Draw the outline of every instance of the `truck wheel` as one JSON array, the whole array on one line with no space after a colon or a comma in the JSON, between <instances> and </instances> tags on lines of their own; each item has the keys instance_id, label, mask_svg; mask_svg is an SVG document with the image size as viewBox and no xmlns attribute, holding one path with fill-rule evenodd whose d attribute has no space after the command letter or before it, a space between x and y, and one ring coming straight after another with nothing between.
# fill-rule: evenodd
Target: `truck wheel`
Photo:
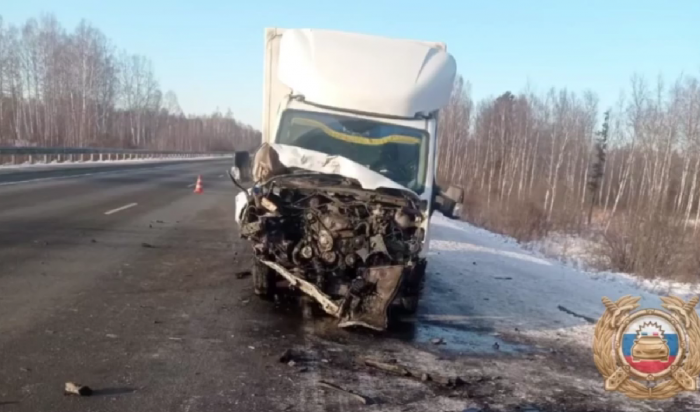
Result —
<instances>
[{"instance_id":1,"label":"truck wheel","mask_svg":"<svg viewBox=\"0 0 700 412\"><path fill-rule=\"evenodd\" d=\"M415 314L418 308L419 296L407 296L401 298L401 308L404 313L409 314Z\"/></svg>"},{"instance_id":2,"label":"truck wheel","mask_svg":"<svg viewBox=\"0 0 700 412\"><path fill-rule=\"evenodd\" d=\"M406 281L408 282L405 294L400 299L401 308L404 313L411 314L415 314L418 308L424 284L427 261L421 261Z\"/></svg>"},{"instance_id":3,"label":"truck wheel","mask_svg":"<svg viewBox=\"0 0 700 412\"><path fill-rule=\"evenodd\" d=\"M253 266L252 275L254 286L254 293L264 300L273 300L275 293L275 274L273 270L256 259Z\"/></svg>"}]
</instances>

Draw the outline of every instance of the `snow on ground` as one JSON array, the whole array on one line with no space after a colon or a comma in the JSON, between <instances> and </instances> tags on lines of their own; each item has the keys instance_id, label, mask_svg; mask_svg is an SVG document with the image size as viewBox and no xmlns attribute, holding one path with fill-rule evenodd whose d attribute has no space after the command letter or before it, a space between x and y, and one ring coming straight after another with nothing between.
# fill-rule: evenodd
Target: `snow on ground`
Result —
<instances>
[{"instance_id":1,"label":"snow on ground","mask_svg":"<svg viewBox=\"0 0 700 412\"><path fill-rule=\"evenodd\" d=\"M558 260L572 267L583 270L593 270L598 262L598 258L595 252L600 245L594 240L571 234L557 232L548 234L545 238L524 244L526 249L536 251L537 253L553 259Z\"/></svg>"},{"instance_id":2,"label":"snow on ground","mask_svg":"<svg viewBox=\"0 0 700 412\"><path fill-rule=\"evenodd\" d=\"M116 160L74 161L64 161L60 162L54 161L46 163L42 162L35 162L31 163L27 162L20 164L0 164L0 170L24 168L47 167L61 167L81 165L123 164L154 163L162 162L183 161L192 161L208 159L220 158L220 156L197 156L199 157L183 158L155 158L133 159Z\"/></svg>"},{"instance_id":3,"label":"snow on ground","mask_svg":"<svg viewBox=\"0 0 700 412\"><path fill-rule=\"evenodd\" d=\"M612 411L651 412L700 410L700 395L686 392L673 399L661 401L633 401L623 394L604 390L604 380L595 367L591 348L595 323L605 310L601 300L604 295L614 300L625 295L641 296L641 307L660 307L659 292L630 276L587 272L523 247L514 240L435 213L431 221L430 248L425 286L417 314L404 319L400 327L382 338L339 330L332 319L324 319L304 325L309 337L300 349L318 361L319 368L299 376L310 390L300 391L298 403L313 401L310 411L333 411L370 410L366 405L354 406L344 394L314 400L316 382L321 379L342 383L353 390L382 401L371 410L389 412L430 410L435 412L464 410L473 407L480 411L605 412ZM431 374L462 377L466 384L452 391L412 379L358 366L358 360L365 357L394 362Z\"/></svg>"},{"instance_id":4,"label":"snow on ground","mask_svg":"<svg viewBox=\"0 0 700 412\"><path fill-rule=\"evenodd\" d=\"M432 219L429 261L423 298L416 318L415 349L406 351L406 361L430 358L423 350L434 351L428 343L432 337L445 338L444 350L456 352L461 356L446 363L439 357L429 360L436 368L450 368L465 374L476 371L497 384L487 397L489 404L500 403L506 411L528 402L546 406L557 405L563 410L619 410L640 411L697 410L700 400L697 394L681 394L678 399L654 403L633 401L618 393L604 391L602 378L595 368L591 349L595 322L606 310L600 299L605 296L615 301L625 295L641 296L640 307L661 308L660 296L670 291L687 300L697 288L673 283L640 281L630 275L588 272L519 245L514 239L492 233L460 221L450 220L436 213Z\"/></svg>"},{"instance_id":5,"label":"snow on ground","mask_svg":"<svg viewBox=\"0 0 700 412\"><path fill-rule=\"evenodd\" d=\"M642 280L627 274L601 272L587 272L569 264L545 257L542 253L527 250L511 238L495 234L464 222L451 220L436 214L432 221L429 266L436 279L435 286L449 292L456 298L466 295L481 297L481 301L455 302L451 310L483 317L490 327L498 331L511 331L517 328L520 333L534 336L565 337L589 346L593 335L593 324L606 310L601 301L603 295L615 301L623 295L641 296L641 307L661 308L659 295L673 294L687 299L698 292L698 287L665 281ZM428 307L441 308L437 302L429 302L432 297L443 300L444 296L427 293ZM446 317L459 314L443 313L440 309L432 315Z\"/></svg>"},{"instance_id":6,"label":"snow on ground","mask_svg":"<svg viewBox=\"0 0 700 412\"><path fill-rule=\"evenodd\" d=\"M690 296L700 294L700 285L658 279L654 280L644 279L624 273L595 270L596 262L600 261L595 252L601 245L594 240L575 235L562 233L552 233L543 239L524 245L526 249L531 250L538 255L558 261L574 269L587 273L592 277L613 280L623 280L643 290L657 294L667 295L672 294L686 298Z\"/></svg>"}]
</instances>

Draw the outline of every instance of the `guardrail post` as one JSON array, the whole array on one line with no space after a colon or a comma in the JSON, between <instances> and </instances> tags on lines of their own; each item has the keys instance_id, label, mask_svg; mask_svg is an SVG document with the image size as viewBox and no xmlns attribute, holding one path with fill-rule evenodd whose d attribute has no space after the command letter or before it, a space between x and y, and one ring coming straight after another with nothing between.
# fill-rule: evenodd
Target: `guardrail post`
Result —
<instances>
[{"instance_id":1,"label":"guardrail post","mask_svg":"<svg viewBox=\"0 0 700 412\"><path fill-rule=\"evenodd\" d=\"M103 153L99 153L99 161L103 161Z\"/></svg>"}]
</instances>

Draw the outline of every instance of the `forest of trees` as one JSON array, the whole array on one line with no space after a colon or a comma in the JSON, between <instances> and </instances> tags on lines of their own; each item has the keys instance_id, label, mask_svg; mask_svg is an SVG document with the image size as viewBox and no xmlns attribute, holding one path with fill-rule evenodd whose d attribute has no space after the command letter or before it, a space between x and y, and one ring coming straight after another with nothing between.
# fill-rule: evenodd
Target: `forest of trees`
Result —
<instances>
[{"instance_id":1,"label":"forest of trees","mask_svg":"<svg viewBox=\"0 0 700 412\"><path fill-rule=\"evenodd\" d=\"M652 276L660 275L700 279L700 78L685 75L666 85L662 79L651 82L634 75L626 92L612 108L601 108L594 92L577 94L567 90L552 90L543 94L527 91L515 94L510 92L474 103L470 95L470 85L459 77L449 106L441 116L438 182L456 184L465 189L464 218L475 224L525 240L536 239L554 231L597 237L608 268ZM260 132L237 121L231 112L202 116L184 115L173 92L161 90L149 59L118 50L100 31L84 21L71 32L65 30L52 15L46 15L18 26L5 24L0 17L0 146L42 146L144 148L160 150L211 151L254 148L260 141Z\"/></svg>"},{"instance_id":2,"label":"forest of trees","mask_svg":"<svg viewBox=\"0 0 700 412\"><path fill-rule=\"evenodd\" d=\"M180 108L175 93L170 91L164 93L160 88L150 61L146 57L117 50L107 37L96 28L83 21L72 32L66 31L52 15L45 15L38 19L32 19L19 26L5 24L0 16L0 146L53 146L76 147L143 148L158 150L205 151L229 151L235 148L253 148L260 140L260 132L236 120L230 111L203 116L185 115Z\"/></svg>"},{"instance_id":3,"label":"forest of trees","mask_svg":"<svg viewBox=\"0 0 700 412\"><path fill-rule=\"evenodd\" d=\"M450 105L441 118L438 181L457 184L465 189L464 218L478 225L525 240L535 239L553 231L596 235L609 268L651 276L673 276L700 280L700 79L685 75L668 85L661 79L651 82L634 75L627 91L612 108L601 108L594 92L576 94L566 90L552 90L542 96L527 91L516 95L509 92L475 103L471 100L469 85L459 78Z\"/></svg>"}]
</instances>

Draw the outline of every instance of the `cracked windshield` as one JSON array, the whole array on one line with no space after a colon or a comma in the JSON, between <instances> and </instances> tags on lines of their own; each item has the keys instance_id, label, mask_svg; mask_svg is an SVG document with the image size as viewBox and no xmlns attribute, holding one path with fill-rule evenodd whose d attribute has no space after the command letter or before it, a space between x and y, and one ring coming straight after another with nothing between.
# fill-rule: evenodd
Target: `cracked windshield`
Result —
<instances>
[{"instance_id":1,"label":"cracked windshield","mask_svg":"<svg viewBox=\"0 0 700 412\"><path fill-rule=\"evenodd\" d=\"M399 183L418 193L423 191L428 148L428 141L425 131L375 120L370 120L326 113L305 112L288 109L280 124L277 142L317 151L331 155L339 155L354 161Z\"/></svg>"}]
</instances>

